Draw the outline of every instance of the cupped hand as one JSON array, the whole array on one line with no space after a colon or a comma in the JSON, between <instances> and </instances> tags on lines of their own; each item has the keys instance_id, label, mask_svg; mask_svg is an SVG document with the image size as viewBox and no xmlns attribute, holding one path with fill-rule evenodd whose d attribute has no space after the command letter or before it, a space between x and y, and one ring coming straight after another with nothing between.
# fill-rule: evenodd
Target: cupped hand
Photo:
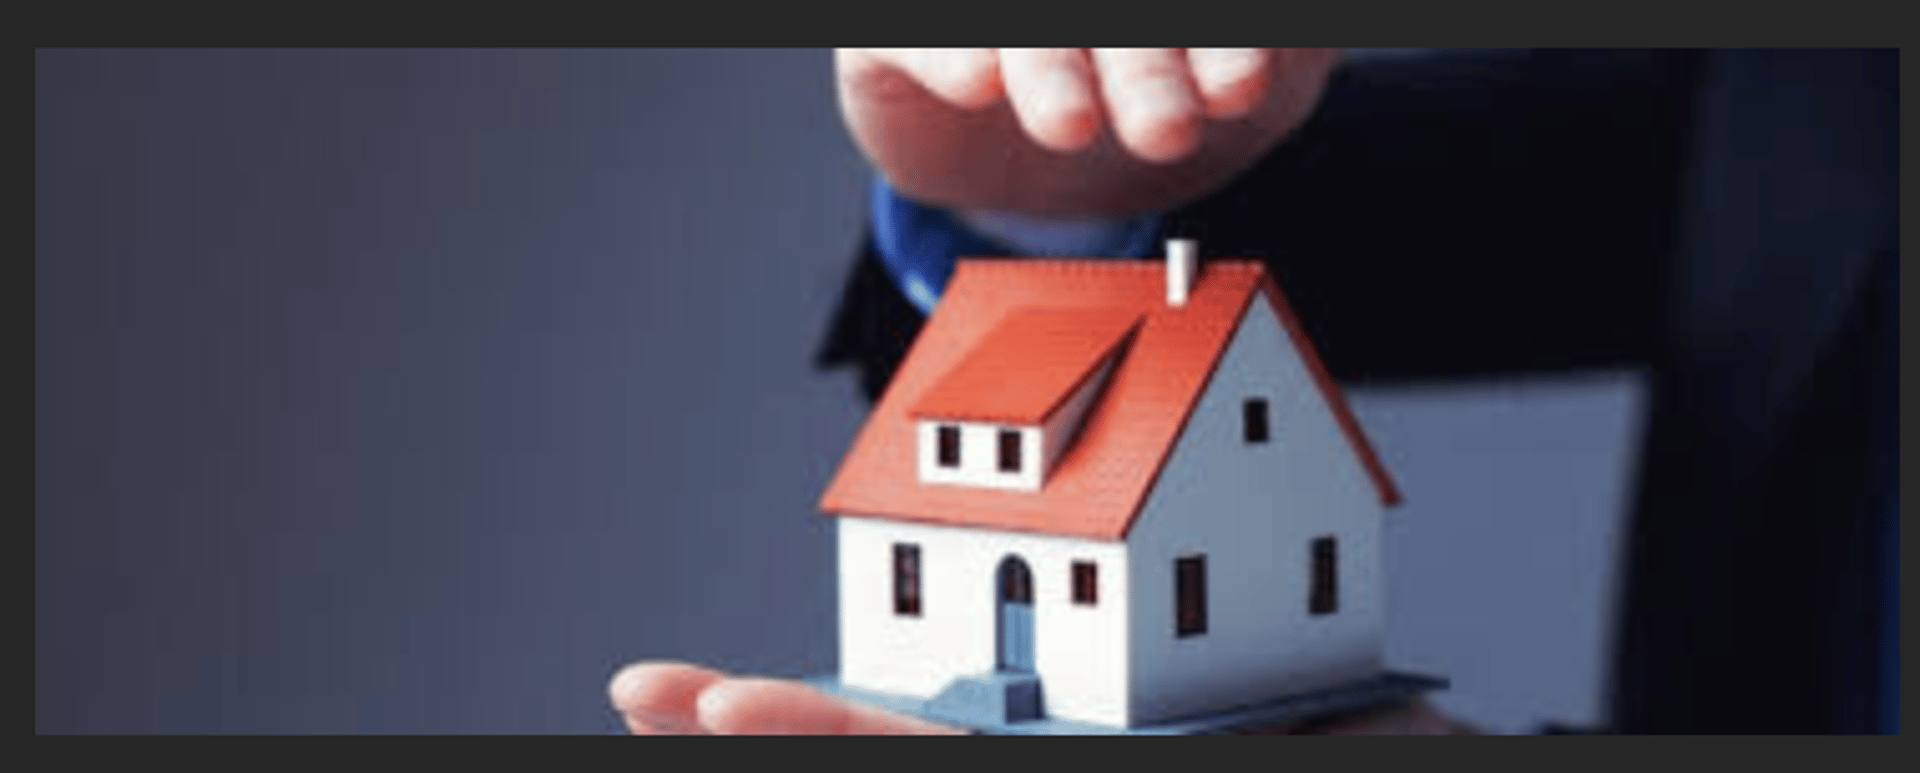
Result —
<instances>
[{"instance_id":1,"label":"cupped hand","mask_svg":"<svg viewBox=\"0 0 1920 773\"><path fill-rule=\"evenodd\" d=\"M771 679L734 677L695 665L673 662L642 662L624 668L609 682L609 697L631 733L638 735L965 735L965 731L845 701L796 682ZM1250 734L1286 734L1300 732L1341 735L1443 735L1470 732L1419 699L1407 707L1308 728L1275 728Z\"/></svg>"},{"instance_id":2,"label":"cupped hand","mask_svg":"<svg viewBox=\"0 0 1920 773\"><path fill-rule=\"evenodd\" d=\"M1206 195L1255 163L1310 116L1340 55L1334 49L838 49L835 54L841 112L858 146L901 194L936 206L1060 217L1116 217L1169 209Z\"/></svg>"}]
</instances>

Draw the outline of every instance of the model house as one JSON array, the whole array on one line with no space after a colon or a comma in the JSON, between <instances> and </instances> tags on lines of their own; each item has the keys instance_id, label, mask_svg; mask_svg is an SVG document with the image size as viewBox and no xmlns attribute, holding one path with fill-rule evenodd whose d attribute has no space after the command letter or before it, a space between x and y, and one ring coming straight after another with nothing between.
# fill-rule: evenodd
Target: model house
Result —
<instances>
[{"instance_id":1,"label":"model house","mask_svg":"<svg viewBox=\"0 0 1920 773\"><path fill-rule=\"evenodd\" d=\"M838 522L841 685L921 702L932 716L993 723L1043 718L1127 729L1367 681L1383 673L1382 519L1397 491L1269 273L1261 263L1223 260L1200 266L1192 242L1172 242L1167 261L965 259L820 503Z\"/></svg>"}]
</instances>

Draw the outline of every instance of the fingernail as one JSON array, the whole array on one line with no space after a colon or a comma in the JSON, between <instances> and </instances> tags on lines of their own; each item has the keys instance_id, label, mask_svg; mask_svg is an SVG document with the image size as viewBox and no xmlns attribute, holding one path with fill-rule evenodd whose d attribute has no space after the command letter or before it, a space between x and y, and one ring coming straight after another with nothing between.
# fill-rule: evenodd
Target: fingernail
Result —
<instances>
[{"instance_id":1,"label":"fingernail","mask_svg":"<svg viewBox=\"0 0 1920 773\"><path fill-rule=\"evenodd\" d=\"M1057 67L1049 70L1043 80L1043 93L1050 98L1061 99L1081 96L1085 90L1081 80L1074 72L1062 67Z\"/></svg>"},{"instance_id":2,"label":"fingernail","mask_svg":"<svg viewBox=\"0 0 1920 773\"><path fill-rule=\"evenodd\" d=\"M1226 66L1249 66L1256 63L1265 54L1260 49L1242 48L1211 48L1199 49L1202 58L1210 64Z\"/></svg>"},{"instance_id":3,"label":"fingernail","mask_svg":"<svg viewBox=\"0 0 1920 773\"><path fill-rule=\"evenodd\" d=\"M1187 90L1177 83L1156 80L1142 85L1138 93L1138 104L1142 112L1158 115L1178 115L1194 106Z\"/></svg>"}]
</instances>

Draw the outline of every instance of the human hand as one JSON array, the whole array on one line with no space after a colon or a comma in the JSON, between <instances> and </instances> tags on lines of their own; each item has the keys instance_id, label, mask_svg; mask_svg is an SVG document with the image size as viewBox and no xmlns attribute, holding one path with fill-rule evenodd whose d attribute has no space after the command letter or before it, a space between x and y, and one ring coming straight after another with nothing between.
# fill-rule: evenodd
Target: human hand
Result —
<instances>
[{"instance_id":1,"label":"human hand","mask_svg":"<svg viewBox=\"0 0 1920 773\"><path fill-rule=\"evenodd\" d=\"M609 683L609 697L631 733L638 735L964 735L965 731L845 701L792 681L734 677L693 665L669 662L643 662L623 668ZM1254 731L1246 734L1414 735L1466 734L1473 731L1448 719L1421 698L1402 708L1305 727L1291 727Z\"/></svg>"},{"instance_id":2,"label":"human hand","mask_svg":"<svg viewBox=\"0 0 1920 773\"><path fill-rule=\"evenodd\" d=\"M1114 218L1170 209L1208 194L1251 166L1310 116L1339 57L1339 49L837 49L835 59L841 111L855 142L898 192L917 201L959 210L991 210L1043 217Z\"/></svg>"},{"instance_id":3,"label":"human hand","mask_svg":"<svg viewBox=\"0 0 1920 773\"><path fill-rule=\"evenodd\" d=\"M848 702L792 681L733 677L708 669L683 663L645 662L624 667L609 683L610 699L631 733L638 735L964 735L963 731Z\"/></svg>"}]
</instances>

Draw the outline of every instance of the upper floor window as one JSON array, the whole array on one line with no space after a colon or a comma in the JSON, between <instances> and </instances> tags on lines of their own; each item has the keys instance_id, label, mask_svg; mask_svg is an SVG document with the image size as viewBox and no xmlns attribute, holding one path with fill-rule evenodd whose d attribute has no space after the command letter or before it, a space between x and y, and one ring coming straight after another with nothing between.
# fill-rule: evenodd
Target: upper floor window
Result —
<instances>
[{"instance_id":1,"label":"upper floor window","mask_svg":"<svg viewBox=\"0 0 1920 773\"><path fill-rule=\"evenodd\" d=\"M1243 409L1243 432L1245 441L1250 444L1268 442L1270 434L1268 402L1263 398L1252 398L1245 401Z\"/></svg>"}]
</instances>

